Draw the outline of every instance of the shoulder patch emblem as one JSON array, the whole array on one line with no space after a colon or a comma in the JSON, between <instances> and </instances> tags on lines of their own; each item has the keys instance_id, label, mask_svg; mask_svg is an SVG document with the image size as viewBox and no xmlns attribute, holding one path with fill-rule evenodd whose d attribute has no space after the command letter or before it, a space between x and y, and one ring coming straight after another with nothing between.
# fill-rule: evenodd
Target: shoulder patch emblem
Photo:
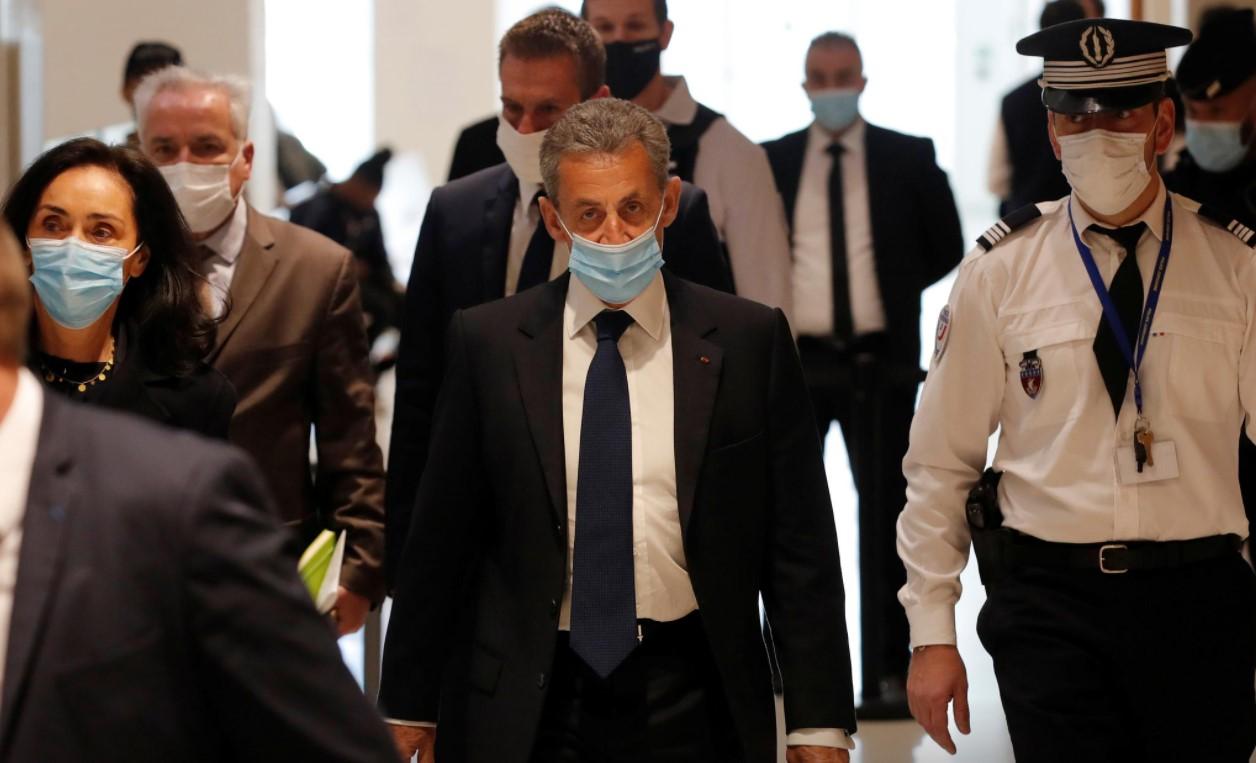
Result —
<instances>
[{"instance_id":1,"label":"shoulder patch emblem","mask_svg":"<svg viewBox=\"0 0 1256 763\"><path fill-rule=\"evenodd\" d=\"M1020 208L1007 215L989 229L976 240L978 244L984 251L989 251L1009 235L1042 215L1037 205L1031 204Z\"/></svg>"},{"instance_id":2,"label":"shoulder patch emblem","mask_svg":"<svg viewBox=\"0 0 1256 763\"><path fill-rule=\"evenodd\" d=\"M1201 205L1198 211L1199 216L1225 229L1249 247L1256 248L1256 231L1236 219L1225 214L1216 208L1205 205Z\"/></svg>"},{"instance_id":3,"label":"shoulder patch emblem","mask_svg":"<svg viewBox=\"0 0 1256 763\"><path fill-rule=\"evenodd\" d=\"M935 362L940 361L945 351L949 339L951 324L951 311L949 305L945 305L940 312L935 333L935 339L934 358Z\"/></svg>"}]
</instances>

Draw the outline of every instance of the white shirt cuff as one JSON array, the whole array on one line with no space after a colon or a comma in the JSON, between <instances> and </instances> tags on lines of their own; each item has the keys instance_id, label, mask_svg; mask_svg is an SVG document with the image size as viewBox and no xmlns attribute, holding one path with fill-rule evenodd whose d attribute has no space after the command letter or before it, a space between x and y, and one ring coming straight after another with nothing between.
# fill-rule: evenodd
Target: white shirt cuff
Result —
<instances>
[{"instance_id":1,"label":"white shirt cuff","mask_svg":"<svg viewBox=\"0 0 1256 763\"><path fill-rule=\"evenodd\" d=\"M412 721L389 718L384 718L385 722L390 725L413 727L434 728L438 725L434 722L418 721Z\"/></svg>"},{"instance_id":2,"label":"white shirt cuff","mask_svg":"<svg viewBox=\"0 0 1256 763\"><path fill-rule=\"evenodd\" d=\"M956 645L956 639L954 604L920 604L905 608L910 627L910 648L914 649L919 646L939 644Z\"/></svg>"},{"instance_id":3,"label":"white shirt cuff","mask_svg":"<svg viewBox=\"0 0 1256 763\"><path fill-rule=\"evenodd\" d=\"M851 736L843 729L804 728L787 733L786 746L808 746L829 747L850 750L855 749L855 743Z\"/></svg>"}]
</instances>

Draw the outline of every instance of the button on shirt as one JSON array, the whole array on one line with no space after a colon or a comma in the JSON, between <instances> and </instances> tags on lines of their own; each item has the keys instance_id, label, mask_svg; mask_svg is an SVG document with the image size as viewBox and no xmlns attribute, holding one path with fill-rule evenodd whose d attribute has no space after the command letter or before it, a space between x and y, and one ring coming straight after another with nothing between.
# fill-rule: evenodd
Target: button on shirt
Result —
<instances>
[{"instance_id":1,"label":"button on shirt","mask_svg":"<svg viewBox=\"0 0 1256 763\"><path fill-rule=\"evenodd\" d=\"M507 257L505 285L505 296L511 296L516 293L524 259L531 240L539 225L543 225L538 205L532 201L542 189L541 185L519 180L519 194L513 215ZM549 277L552 280L567 271L570 255L570 249L565 243L555 242Z\"/></svg>"},{"instance_id":2,"label":"button on shirt","mask_svg":"<svg viewBox=\"0 0 1256 763\"><path fill-rule=\"evenodd\" d=\"M794 328L800 335L826 337L834 334L834 311L829 200L829 179L834 160L827 150L834 141L829 132L814 122L809 131L794 214L793 251ZM865 142L866 124L858 118L837 140L843 149L841 164L844 222L849 294L853 331L856 335L885 330L886 320L876 270L869 208Z\"/></svg>"},{"instance_id":3,"label":"button on shirt","mask_svg":"<svg viewBox=\"0 0 1256 763\"><path fill-rule=\"evenodd\" d=\"M1237 447L1244 417L1256 413L1256 255L1230 233L1197 217L1198 204L1174 195L1172 250L1141 373L1145 409L1157 442L1175 442L1180 477L1142 484L1120 484L1116 462L1117 450L1130 446L1137 414L1131 380L1116 420L1092 348L1102 309L1072 239L1066 199L1039 205L1043 215L988 252L974 251L964 260L949 301L949 334L932 361L903 467L908 480L907 505L899 520L898 543L909 577L899 595L910 620L913 646L955 643L954 606L960 594L959 574L967 562L970 537L964 517L964 501L985 463L988 436L1001 427L993 468L1004 473L998 495L1007 526L1046 541L1080 543L1133 540L1161 541L1249 533L1237 482ZM1107 284L1125 253L1109 236L1086 229L1095 222L1074 199L1072 214ZM1152 274L1163 234L1164 188L1139 220L1148 226L1135 251L1142 273ZM1032 350L1042 362L1042 384L1036 399L1027 395L1020 377L1020 361Z\"/></svg>"},{"instance_id":4,"label":"button on shirt","mask_svg":"<svg viewBox=\"0 0 1256 763\"><path fill-rule=\"evenodd\" d=\"M237 262L243 248L247 229L248 207L242 199L237 201L235 208L225 225L200 242L201 246L213 252L202 262L201 271L209 283L208 296L213 317L221 317L225 308Z\"/></svg>"},{"instance_id":5,"label":"button on shirt","mask_svg":"<svg viewBox=\"0 0 1256 763\"><path fill-rule=\"evenodd\" d=\"M0 687L3 687L5 663L22 537L22 524L25 514L43 411L43 391L34 376L22 368L19 372L16 394L6 415L0 421L0 482Z\"/></svg>"},{"instance_id":6,"label":"button on shirt","mask_svg":"<svg viewBox=\"0 0 1256 763\"><path fill-rule=\"evenodd\" d=\"M782 201L777 191L766 153L725 119L721 118L714 121L699 139L692 183L707 193L711 216L722 240L726 243L737 294L773 307L780 307L793 324L792 308L789 235ZM672 93L654 115L668 125L689 125L696 119L698 105L691 95L684 77L666 77Z\"/></svg>"}]
</instances>

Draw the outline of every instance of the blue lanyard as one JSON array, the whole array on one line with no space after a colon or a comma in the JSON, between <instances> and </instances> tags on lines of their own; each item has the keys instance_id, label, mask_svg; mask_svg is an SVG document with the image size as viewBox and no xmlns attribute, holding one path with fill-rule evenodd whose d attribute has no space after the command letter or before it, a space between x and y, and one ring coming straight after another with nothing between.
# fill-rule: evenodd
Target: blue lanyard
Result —
<instances>
[{"instance_id":1,"label":"blue lanyard","mask_svg":"<svg viewBox=\"0 0 1256 763\"><path fill-rule=\"evenodd\" d=\"M1143 400L1139 373L1146 350L1164 279L1171 249L1173 226L1170 194L1166 192L1164 211L1164 233L1137 336L1137 356L1131 347L1120 316L1104 282L1090 249L1081 239L1073 219L1071 197L1068 206L1069 218L1074 242L1103 308L1105 318L1114 335L1119 348L1134 374L1134 392L1136 408L1141 418L1143 410ZM1128 252L1126 256L1136 256L1136 252Z\"/></svg>"}]
</instances>

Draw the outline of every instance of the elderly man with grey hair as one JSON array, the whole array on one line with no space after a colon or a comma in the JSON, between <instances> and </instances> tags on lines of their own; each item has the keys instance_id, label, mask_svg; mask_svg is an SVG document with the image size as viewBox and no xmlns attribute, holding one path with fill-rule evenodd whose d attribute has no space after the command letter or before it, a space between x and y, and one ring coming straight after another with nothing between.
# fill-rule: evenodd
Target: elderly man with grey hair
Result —
<instances>
[{"instance_id":1,"label":"elderly man with grey hair","mask_svg":"<svg viewBox=\"0 0 1256 763\"><path fill-rule=\"evenodd\" d=\"M300 540L308 542L323 528L346 532L345 561L333 614L341 634L360 629L371 605L383 601L383 463L375 438L373 381L352 253L313 231L260 214L241 197L253 167L254 147L248 138L249 86L239 78L199 74L182 67L167 67L144 78L135 94L141 148L166 178L203 253L204 299L211 313L223 318L209 362L232 382L239 400L230 428L230 439L256 459L285 520ZM309 458L311 431L317 445L317 468L312 470Z\"/></svg>"},{"instance_id":2,"label":"elderly man with grey hair","mask_svg":"<svg viewBox=\"0 0 1256 763\"><path fill-rule=\"evenodd\" d=\"M516 296L458 312L448 332L449 364L435 418L432 450L399 569L379 699L401 753L467 763L578 761L774 761L777 748L772 684L758 621L761 596L773 621L784 678L789 761L846 761L855 724L838 547L818 438L789 327L782 311L698 286L659 269L670 253L664 231L675 218L680 181L667 176L668 137L652 114L627 102L603 98L574 106L549 130L541 150L544 223L553 237L571 247L570 274Z\"/></svg>"},{"instance_id":3,"label":"elderly man with grey hair","mask_svg":"<svg viewBox=\"0 0 1256 763\"><path fill-rule=\"evenodd\" d=\"M238 449L49 394L23 365L31 302L29 271L8 228L0 222L0 692L1 760L59 763L89 760L209 763L213 761L280 760L374 763L393 759L393 747L377 714L363 697L283 549L287 542L256 469Z\"/></svg>"}]
</instances>

